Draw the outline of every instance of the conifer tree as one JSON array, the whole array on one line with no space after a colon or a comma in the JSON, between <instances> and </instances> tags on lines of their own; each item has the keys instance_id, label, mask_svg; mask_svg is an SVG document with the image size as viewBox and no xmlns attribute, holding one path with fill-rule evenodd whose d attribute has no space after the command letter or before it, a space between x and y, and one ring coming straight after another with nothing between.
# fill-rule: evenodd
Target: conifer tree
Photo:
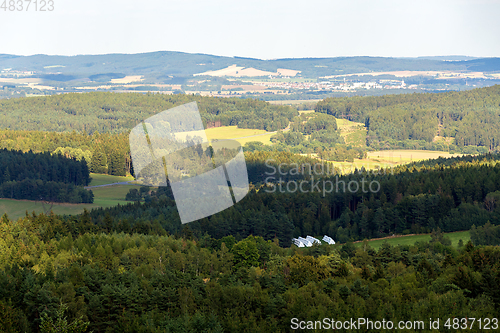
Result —
<instances>
[{"instance_id":1,"label":"conifer tree","mask_svg":"<svg viewBox=\"0 0 500 333\"><path fill-rule=\"evenodd\" d=\"M97 144L94 149L92 156L91 167L91 172L96 173L106 174L108 170L108 165L107 158L103 150L100 146L101 145Z\"/></svg>"}]
</instances>

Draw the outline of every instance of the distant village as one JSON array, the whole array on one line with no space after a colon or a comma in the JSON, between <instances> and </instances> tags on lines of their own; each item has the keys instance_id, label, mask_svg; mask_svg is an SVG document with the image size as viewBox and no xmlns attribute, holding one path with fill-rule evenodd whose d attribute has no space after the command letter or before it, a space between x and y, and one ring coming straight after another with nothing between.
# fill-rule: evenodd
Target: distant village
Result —
<instances>
[{"instance_id":1,"label":"distant village","mask_svg":"<svg viewBox=\"0 0 500 333\"><path fill-rule=\"evenodd\" d=\"M331 91L354 91L360 89L417 89L418 85L406 85L404 80L379 80L381 81L361 82L332 82L328 81L316 82L256 82L254 84L266 87L286 90L295 89L300 90L307 89Z\"/></svg>"}]
</instances>

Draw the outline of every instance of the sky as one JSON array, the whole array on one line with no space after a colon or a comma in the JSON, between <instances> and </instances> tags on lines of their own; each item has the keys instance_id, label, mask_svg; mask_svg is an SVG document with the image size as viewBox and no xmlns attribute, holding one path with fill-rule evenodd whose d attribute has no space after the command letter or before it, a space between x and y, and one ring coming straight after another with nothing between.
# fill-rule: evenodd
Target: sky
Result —
<instances>
[{"instance_id":1,"label":"sky","mask_svg":"<svg viewBox=\"0 0 500 333\"><path fill-rule=\"evenodd\" d=\"M326 0L254 0L248 1L226 0L50 0L44 9L54 8L52 11L39 11L44 0L39 0L37 12L33 0L26 11L29 0L24 0L22 11L18 11L21 1L17 1L15 10L3 7L5 0L0 0L0 53L22 55L42 54L61 55L121 53L139 53L157 51L176 51L267 59L313 57L369 56L404 57L462 55L485 57L500 57L500 0Z\"/></svg>"}]
</instances>

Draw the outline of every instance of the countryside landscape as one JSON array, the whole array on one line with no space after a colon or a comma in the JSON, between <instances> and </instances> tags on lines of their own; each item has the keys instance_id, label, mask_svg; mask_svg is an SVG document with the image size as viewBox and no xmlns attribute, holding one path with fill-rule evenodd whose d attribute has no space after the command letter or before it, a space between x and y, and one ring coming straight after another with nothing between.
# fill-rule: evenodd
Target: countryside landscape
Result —
<instances>
[{"instance_id":1,"label":"countryside landscape","mask_svg":"<svg viewBox=\"0 0 500 333\"><path fill-rule=\"evenodd\" d=\"M119 333L328 332L470 332L499 331L500 308L500 65L497 16L500 6L497 1L388 2L277 2L174 2L66 3L52 0L50 12L37 1L0 2L0 24L3 40L0 49L0 333Z\"/></svg>"}]
</instances>

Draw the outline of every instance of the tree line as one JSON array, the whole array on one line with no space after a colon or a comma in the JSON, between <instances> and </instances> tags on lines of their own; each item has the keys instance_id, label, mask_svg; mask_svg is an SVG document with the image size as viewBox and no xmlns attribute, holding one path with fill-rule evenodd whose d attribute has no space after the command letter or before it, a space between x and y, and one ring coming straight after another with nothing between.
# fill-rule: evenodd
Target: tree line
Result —
<instances>
[{"instance_id":1,"label":"tree line","mask_svg":"<svg viewBox=\"0 0 500 333\"><path fill-rule=\"evenodd\" d=\"M91 179L86 161L67 158L59 154L53 155L49 153L34 153L30 151L25 153L21 151L10 151L3 148L0 152L0 169L2 172L0 175L0 197L14 199L43 200L57 202L84 203L93 203L93 194L82 187L88 185Z\"/></svg>"}]
</instances>

